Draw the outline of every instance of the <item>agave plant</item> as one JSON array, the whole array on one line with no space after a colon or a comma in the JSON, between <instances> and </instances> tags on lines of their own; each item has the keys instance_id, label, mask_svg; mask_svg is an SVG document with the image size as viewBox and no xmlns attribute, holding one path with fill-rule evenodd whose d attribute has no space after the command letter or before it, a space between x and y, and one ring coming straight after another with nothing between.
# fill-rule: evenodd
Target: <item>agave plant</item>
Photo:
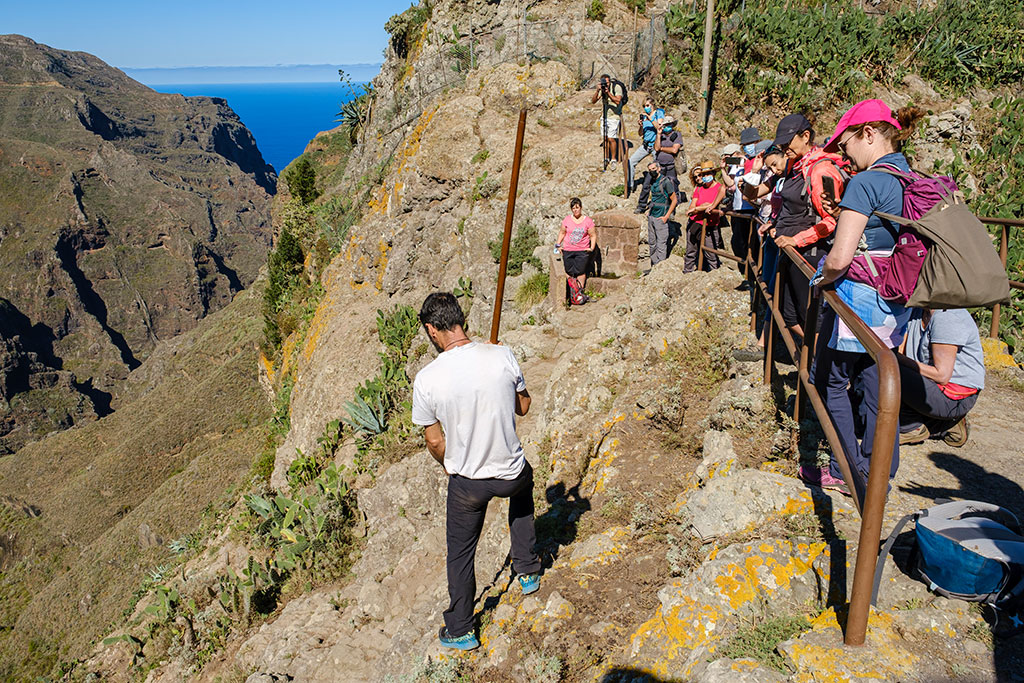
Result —
<instances>
[{"instance_id":1,"label":"agave plant","mask_svg":"<svg viewBox=\"0 0 1024 683\"><path fill-rule=\"evenodd\" d=\"M363 396L356 396L355 400L346 402L345 407L349 415L347 419L343 418L343 422L347 424L356 431L371 436L383 433L386 429L386 413L379 398L371 405Z\"/></svg>"}]
</instances>

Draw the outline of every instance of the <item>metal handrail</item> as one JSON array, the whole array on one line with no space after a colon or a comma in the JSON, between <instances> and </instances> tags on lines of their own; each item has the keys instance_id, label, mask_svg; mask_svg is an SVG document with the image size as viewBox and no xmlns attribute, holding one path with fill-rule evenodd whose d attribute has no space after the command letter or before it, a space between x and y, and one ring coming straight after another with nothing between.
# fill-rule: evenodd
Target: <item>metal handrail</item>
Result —
<instances>
[{"instance_id":1,"label":"metal handrail","mask_svg":"<svg viewBox=\"0 0 1024 683\"><path fill-rule=\"evenodd\" d=\"M744 258L705 245L706 223L701 226L697 269L702 271L704 251L747 265L747 277L768 305L770 316L766 321L765 338L764 384L770 384L773 370L773 347L775 327L797 365L798 373L793 418L798 424L805 392L837 460L861 517L857 556L844 641L847 645L858 646L864 644L872 593L873 576L876 564L895 441L897 437L901 394L899 369L895 354L837 295L831 285L823 289L811 286L805 320L806 333L800 346L786 327L775 295L770 294L761 274L761 254L755 262L750 248ZM822 296L879 366L878 412L867 481L851 466L823 401L809 375L817 332L817 318ZM979 218L983 223L1001 226L999 254L1004 270L1007 263L1008 231L1010 227L1024 227L1024 220L1000 218ZM816 270L792 246L781 250L810 281ZM757 222L751 214L726 211L725 215L751 219L747 244L752 244ZM998 335L1000 306L996 304L992 310L991 338ZM780 292L781 270L776 270L774 292ZM1024 283L1010 280L1011 287L1024 290Z\"/></svg>"},{"instance_id":2,"label":"metal handrail","mask_svg":"<svg viewBox=\"0 0 1024 683\"><path fill-rule=\"evenodd\" d=\"M748 276L768 305L771 315L767 322L764 382L770 384L773 365L773 341L775 324L798 368L797 391L793 418L798 422L804 393L809 401L834 452L845 481L849 483L854 502L861 515L858 549L844 642L852 647L864 644L871 600L873 579L879 546L900 406L900 375L895 355L836 294L831 286L824 289L811 288L806 319L806 333L799 347L784 323L778 304L778 297L770 294L760 272L760 258L755 262L749 249L744 259L704 246L706 231L702 225L698 256L698 268L702 267L703 251L709 251L746 264ZM809 375L816 334L817 316L822 295L878 364L879 372L878 412L867 483L850 464L824 403ZM794 248L786 247L782 251L810 281L815 270ZM781 273L776 271L775 292L780 291ZM752 240L757 221L751 220L750 236ZM750 216L726 211L727 215ZM865 491L862 501L860 491Z\"/></svg>"}]
</instances>

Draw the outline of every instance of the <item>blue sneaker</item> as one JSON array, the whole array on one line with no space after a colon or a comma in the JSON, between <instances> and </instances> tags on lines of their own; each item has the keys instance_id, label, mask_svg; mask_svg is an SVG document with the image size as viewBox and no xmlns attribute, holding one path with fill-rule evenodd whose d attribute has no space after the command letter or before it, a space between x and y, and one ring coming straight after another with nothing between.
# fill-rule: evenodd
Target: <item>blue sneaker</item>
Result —
<instances>
[{"instance_id":1,"label":"blue sneaker","mask_svg":"<svg viewBox=\"0 0 1024 683\"><path fill-rule=\"evenodd\" d=\"M522 591L523 595L528 595L539 590L540 576L539 574L531 574L529 575L519 575L518 578Z\"/></svg>"},{"instance_id":2,"label":"blue sneaker","mask_svg":"<svg viewBox=\"0 0 1024 683\"><path fill-rule=\"evenodd\" d=\"M472 631L458 637L454 637L449 634L446 627L442 627L439 633L439 640L442 646L455 649L469 651L477 648L481 645L479 641Z\"/></svg>"}]
</instances>

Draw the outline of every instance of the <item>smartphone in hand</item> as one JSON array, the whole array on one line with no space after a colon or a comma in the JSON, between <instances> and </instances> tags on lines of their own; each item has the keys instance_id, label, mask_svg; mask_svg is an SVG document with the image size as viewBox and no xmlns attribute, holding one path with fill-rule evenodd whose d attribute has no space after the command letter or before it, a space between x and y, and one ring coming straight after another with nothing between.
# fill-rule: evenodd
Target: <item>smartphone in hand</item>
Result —
<instances>
[{"instance_id":1,"label":"smartphone in hand","mask_svg":"<svg viewBox=\"0 0 1024 683\"><path fill-rule=\"evenodd\" d=\"M838 200L836 190L835 181L833 177L829 176L824 176L822 179L823 195L834 205L838 206Z\"/></svg>"}]
</instances>

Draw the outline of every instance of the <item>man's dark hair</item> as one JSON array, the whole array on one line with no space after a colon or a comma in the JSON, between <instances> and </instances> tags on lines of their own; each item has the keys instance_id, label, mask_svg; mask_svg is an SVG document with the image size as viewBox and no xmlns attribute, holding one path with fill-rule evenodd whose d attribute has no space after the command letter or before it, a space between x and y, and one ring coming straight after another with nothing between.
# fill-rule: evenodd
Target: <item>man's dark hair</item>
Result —
<instances>
[{"instance_id":1,"label":"man's dark hair","mask_svg":"<svg viewBox=\"0 0 1024 683\"><path fill-rule=\"evenodd\" d=\"M419 316L420 321L424 326L428 323L440 331L447 331L457 327L465 327L465 316L454 295L448 292L436 292L428 295L423 304Z\"/></svg>"}]
</instances>

